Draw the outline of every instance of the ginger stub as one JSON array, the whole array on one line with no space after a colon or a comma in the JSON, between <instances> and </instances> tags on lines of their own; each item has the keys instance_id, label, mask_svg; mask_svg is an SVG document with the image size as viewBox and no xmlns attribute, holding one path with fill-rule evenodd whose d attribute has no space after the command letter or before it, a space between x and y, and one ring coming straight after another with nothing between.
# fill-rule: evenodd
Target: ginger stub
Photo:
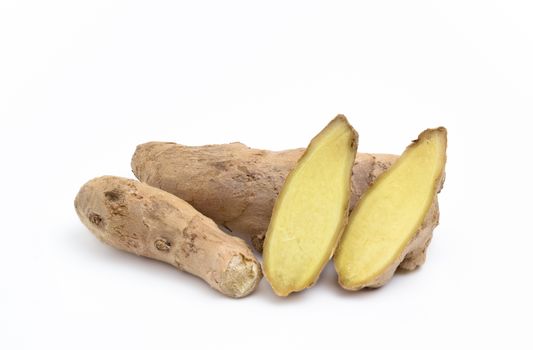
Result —
<instances>
[{"instance_id":1,"label":"ginger stub","mask_svg":"<svg viewBox=\"0 0 533 350\"><path fill-rule=\"evenodd\" d=\"M436 225L437 209L433 204L442 186L446 159L447 132L444 128L426 130L412 143L395 163L387 171L380 175L374 184L367 190L350 215L349 221L334 258L335 265L339 278L339 284L348 290L356 290L368 287L380 287L388 281L407 254L412 253L416 247L426 247L431 237L431 224Z\"/></svg>"},{"instance_id":2,"label":"ginger stub","mask_svg":"<svg viewBox=\"0 0 533 350\"><path fill-rule=\"evenodd\" d=\"M344 116L338 116L312 140L305 152L287 178L275 203L263 251L265 275L277 295L282 296L310 287L318 278L322 270L333 254L346 222L349 206L351 173L357 146L357 135Z\"/></svg>"},{"instance_id":3,"label":"ginger stub","mask_svg":"<svg viewBox=\"0 0 533 350\"><path fill-rule=\"evenodd\" d=\"M237 298L245 296L255 290L262 277L261 267L251 251L243 240L226 234L210 219L203 215L186 202L169 193L136 181L118 177L104 176L89 181L80 190L75 200L75 209L82 222L102 241L118 249L165 262L201 278L215 289L228 296Z\"/></svg>"}]
</instances>

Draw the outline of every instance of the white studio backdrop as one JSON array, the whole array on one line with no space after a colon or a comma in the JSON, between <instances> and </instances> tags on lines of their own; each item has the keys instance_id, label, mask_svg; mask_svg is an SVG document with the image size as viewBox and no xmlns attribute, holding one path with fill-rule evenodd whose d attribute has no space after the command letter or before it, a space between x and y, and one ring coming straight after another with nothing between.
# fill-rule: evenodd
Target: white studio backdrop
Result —
<instances>
[{"instance_id":1,"label":"white studio backdrop","mask_svg":"<svg viewBox=\"0 0 533 350\"><path fill-rule=\"evenodd\" d=\"M0 1L0 141L1 171L0 340L1 349L59 349L292 348L437 349L481 347L531 349L532 302L531 151L530 121L533 116L533 4L529 1L142 1ZM241 300L230 300L213 291L202 281L163 264L114 250L95 239L76 217L72 202L80 186L91 178L105 174L132 177L129 161L137 144L155 140L197 145L240 141L252 147L278 150L303 146L338 113L345 114L360 134L360 152L400 153L426 127L446 126L449 133L447 180L440 197L441 223L434 233L426 264L416 272L398 274L382 289L352 293L341 290L331 264L314 287L283 300L275 296L264 279L255 294Z\"/></svg>"}]
</instances>

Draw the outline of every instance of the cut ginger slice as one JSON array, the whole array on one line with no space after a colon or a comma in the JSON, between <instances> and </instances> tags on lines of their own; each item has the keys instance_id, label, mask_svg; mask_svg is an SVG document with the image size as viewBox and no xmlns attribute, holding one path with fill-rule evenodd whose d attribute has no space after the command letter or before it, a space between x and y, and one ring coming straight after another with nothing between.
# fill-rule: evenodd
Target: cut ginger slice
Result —
<instances>
[{"instance_id":1,"label":"cut ginger slice","mask_svg":"<svg viewBox=\"0 0 533 350\"><path fill-rule=\"evenodd\" d=\"M347 220L350 195L350 181L357 145L358 136L344 116L339 115L334 119L313 139L305 152L287 178L275 203L264 246L264 268L266 276L276 294L280 296L286 296L292 292L299 291L311 286L318 278L322 270L333 254Z\"/></svg>"},{"instance_id":2,"label":"cut ginger slice","mask_svg":"<svg viewBox=\"0 0 533 350\"><path fill-rule=\"evenodd\" d=\"M379 176L376 181L367 191L350 215L348 224L337 249L334 259L340 285L348 290L356 290L366 287L379 287L389 280L398 266L412 247L423 223L442 184L446 159L447 133L443 127L435 129L429 129L420 134L419 138L411 144L391 168Z\"/></svg>"}]
</instances>

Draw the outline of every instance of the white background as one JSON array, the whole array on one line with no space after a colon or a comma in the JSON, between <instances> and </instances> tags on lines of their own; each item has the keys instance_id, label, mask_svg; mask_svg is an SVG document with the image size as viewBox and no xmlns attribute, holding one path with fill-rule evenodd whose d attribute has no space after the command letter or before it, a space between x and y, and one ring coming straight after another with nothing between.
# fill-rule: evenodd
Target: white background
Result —
<instances>
[{"instance_id":1,"label":"white background","mask_svg":"<svg viewBox=\"0 0 533 350\"><path fill-rule=\"evenodd\" d=\"M229 1L0 1L0 194L0 349L214 349L259 348L388 349L532 348L532 260L531 119L533 115L533 9L531 1ZM240 141L254 147L278 150L304 146L337 112L346 114L360 135L359 151L399 153L425 128L443 125L449 129L447 180L440 198L442 215L425 265L416 272L398 275L383 289L355 293L345 292L336 283L335 271L329 265L315 287L285 299L276 297L264 279L256 293L242 300L231 300L210 289L203 281L157 262L114 250L95 239L76 217L72 202L81 184L102 174L132 177L129 163L136 144L156 140L195 145Z\"/></svg>"}]
</instances>

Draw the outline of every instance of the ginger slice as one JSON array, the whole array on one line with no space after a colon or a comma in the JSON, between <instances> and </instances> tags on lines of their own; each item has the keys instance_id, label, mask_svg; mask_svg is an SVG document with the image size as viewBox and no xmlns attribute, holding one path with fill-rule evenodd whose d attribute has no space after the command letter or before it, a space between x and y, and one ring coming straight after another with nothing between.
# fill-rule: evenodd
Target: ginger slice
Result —
<instances>
[{"instance_id":1,"label":"ginger slice","mask_svg":"<svg viewBox=\"0 0 533 350\"><path fill-rule=\"evenodd\" d=\"M318 278L322 270L331 257L346 223L349 205L352 168L356 152L358 135L348 122L344 116L337 116L313 139L305 152L288 176L276 201L266 236L264 251L264 266L265 274L275 293L280 296L286 296L292 292L299 291L311 286Z\"/></svg>"},{"instance_id":2,"label":"ginger slice","mask_svg":"<svg viewBox=\"0 0 533 350\"><path fill-rule=\"evenodd\" d=\"M392 276L395 270L405 257L421 244L416 244L427 232L422 228L429 216L433 217L438 216L438 209L432 205L442 185L446 157L447 135L446 128L429 129L421 133L418 139L411 144L396 162L385 172L378 177L376 181L363 196L351 214L345 231L334 257L335 267L339 277L339 284L345 289L356 290L366 287L379 287L386 283Z\"/></svg>"}]
</instances>

